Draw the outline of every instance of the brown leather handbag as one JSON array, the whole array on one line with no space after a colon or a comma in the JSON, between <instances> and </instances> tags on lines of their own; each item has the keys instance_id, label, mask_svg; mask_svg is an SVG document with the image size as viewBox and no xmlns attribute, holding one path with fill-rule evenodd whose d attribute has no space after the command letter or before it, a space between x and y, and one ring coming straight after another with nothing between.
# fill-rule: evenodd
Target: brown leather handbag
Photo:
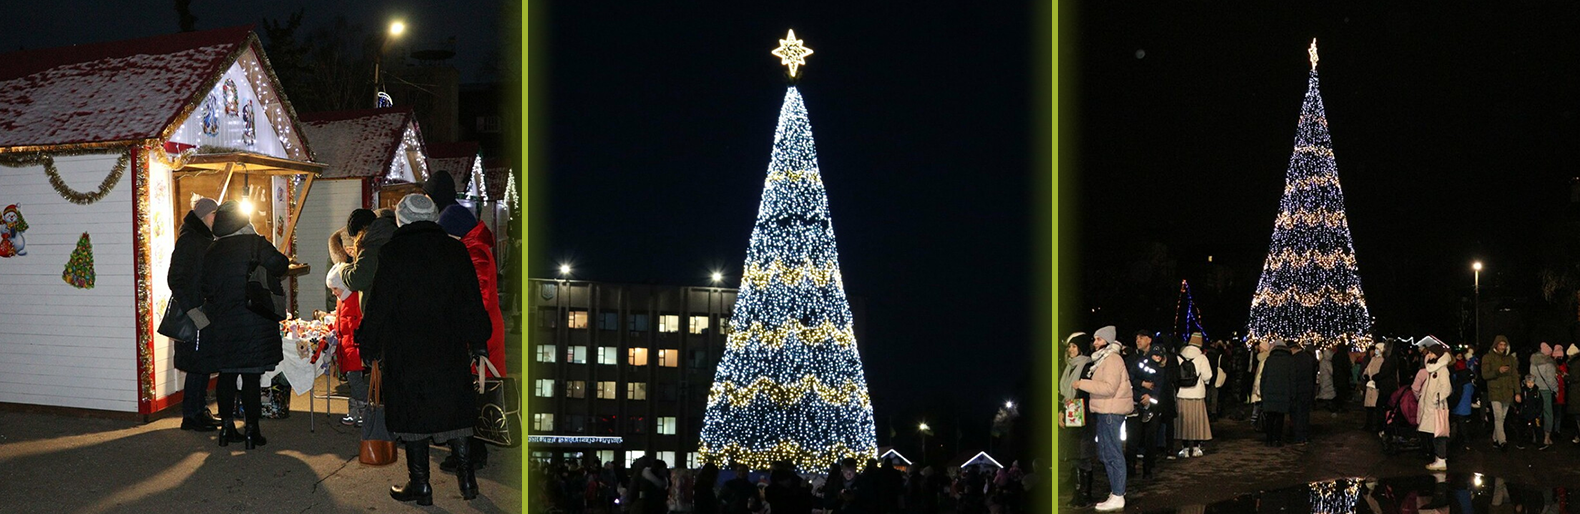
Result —
<instances>
[{"instance_id":1,"label":"brown leather handbag","mask_svg":"<svg viewBox=\"0 0 1580 514\"><path fill-rule=\"evenodd\" d=\"M358 459L363 464L373 466L384 466L396 462L396 452L395 443L385 424L385 413L381 395L382 379L379 363L375 362L369 369L370 380L368 410L364 418L363 430Z\"/></svg>"}]
</instances>

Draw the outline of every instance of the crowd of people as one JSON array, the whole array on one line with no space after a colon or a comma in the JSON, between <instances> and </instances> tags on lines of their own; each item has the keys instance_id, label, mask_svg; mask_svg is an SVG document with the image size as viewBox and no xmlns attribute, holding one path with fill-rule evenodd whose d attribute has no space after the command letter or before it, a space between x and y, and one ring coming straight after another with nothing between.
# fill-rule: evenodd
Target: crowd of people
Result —
<instances>
[{"instance_id":1,"label":"crowd of people","mask_svg":"<svg viewBox=\"0 0 1580 514\"><path fill-rule=\"evenodd\" d=\"M945 511L966 514L1012 514L1034 511L1029 504L1031 491L1046 482L1036 462L1024 471L1018 462L1008 468L903 466L895 460L870 459L863 465L851 457L833 465L825 474L798 473L789 462L777 463L769 470L756 473L743 464L721 469L710 462L697 469L671 468L662 460L647 456L637 459L629 469L616 462L601 463L594 457L557 464L533 461L529 473L533 513L598 514L808 514L934 514Z\"/></svg>"},{"instance_id":2,"label":"crowd of people","mask_svg":"<svg viewBox=\"0 0 1580 514\"><path fill-rule=\"evenodd\" d=\"M1223 416L1248 420L1271 447L1309 444L1312 412L1320 408L1336 414L1347 411L1356 398L1366 410L1363 429L1398 447L1418 447L1431 458L1427 470L1446 471L1451 441L1464 438L1473 420L1496 417L1496 440L1502 444L1504 414L1513 406L1531 445L1550 445L1556 421L1564 419L1560 408L1580 395L1563 395L1561 383L1580 387L1580 377L1568 376L1564 358L1580 355L1580 350L1543 345L1531 358L1524 391L1515 379L1519 365L1508 353L1506 340L1499 336L1494 355L1479 366L1473 350L1455 351L1431 335L1409 344L1386 339L1354 353L1347 344L1321 345L1300 341L1268 340L1249 345L1220 341L1209 343L1201 333L1191 333L1182 345L1171 335L1139 330L1129 342L1119 340L1114 325L1089 333L1079 332L1066 337L1058 390L1066 412L1060 417L1062 455L1068 457L1075 493L1070 503L1077 507L1094 506L1101 511L1123 510L1128 482L1152 480L1159 460L1202 458L1213 435L1213 423ZM1110 494L1101 498L1092 491L1097 472L1106 474Z\"/></svg>"},{"instance_id":3,"label":"crowd of people","mask_svg":"<svg viewBox=\"0 0 1580 514\"><path fill-rule=\"evenodd\" d=\"M455 473L464 500L478 496L475 470L487 461L486 446L472 437L479 410L474 368L484 359L506 374L502 317L499 309L498 270L491 252L493 233L464 206L457 204L450 176L440 173L424 185L424 194L409 194L393 209L356 209L328 241L334 264L324 282L335 298L336 364L346 375L352 405L343 423L358 426L373 412L382 413L384 426L405 449L409 481L390 490L393 499L432 505L429 453L430 444L447 444L451 451L440 470ZM184 218L171 260L168 281L175 306L199 328L193 341L175 341L175 366L185 373L182 430L216 432L219 446L240 442L249 450L267 444L259 425L260 377L284 360L280 320L286 313L259 307L258 295L278 290L291 261L257 231L241 202L196 197ZM382 375L382 411L368 409L368 373L376 367ZM206 408L206 385L216 372L217 417ZM238 383L245 430L237 430L235 423Z\"/></svg>"}]
</instances>

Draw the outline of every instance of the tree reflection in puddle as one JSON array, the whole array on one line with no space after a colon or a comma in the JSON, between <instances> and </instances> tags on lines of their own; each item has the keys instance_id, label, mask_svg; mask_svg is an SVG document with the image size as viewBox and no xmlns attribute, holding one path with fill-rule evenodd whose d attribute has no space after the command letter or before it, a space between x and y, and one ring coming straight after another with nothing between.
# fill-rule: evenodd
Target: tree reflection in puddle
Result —
<instances>
[{"instance_id":1,"label":"tree reflection in puddle","mask_svg":"<svg viewBox=\"0 0 1580 514\"><path fill-rule=\"evenodd\" d=\"M1192 505L1169 509L1146 509L1147 514L1188 514L1289 513L1309 512L1323 514L1463 514L1490 512L1545 513L1573 513L1580 498L1573 493L1580 487L1534 488L1511 483L1503 479L1474 474L1439 474L1378 479L1346 478L1244 495L1228 500L1206 505Z\"/></svg>"}]
</instances>

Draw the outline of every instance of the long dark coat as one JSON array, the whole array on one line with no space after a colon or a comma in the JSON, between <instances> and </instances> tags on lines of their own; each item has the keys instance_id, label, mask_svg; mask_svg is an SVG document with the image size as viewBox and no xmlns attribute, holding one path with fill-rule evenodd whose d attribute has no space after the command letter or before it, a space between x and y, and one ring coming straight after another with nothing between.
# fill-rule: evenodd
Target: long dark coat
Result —
<instances>
[{"instance_id":1,"label":"long dark coat","mask_svg":"<svg viewBox=\"0 0 1580 514\"><path fill-rule=\"evenodd\" d=\"M1271 351L1262 365L1261 395L1264 412L1285 413L1290 412L1294 393L1294 358L1287 347L1275 346Z\"/></svg>"},{"instance_id":2,"label":"long dark coat","mask_svg":"<svg viewBox=\"0 0 1580 514\"><path fill-rule=\"evenodd\" d=\"M183 220L179 235L173 250L167 275L167 284L180 309L184 312L203 304L203 297L201 285L202 273L202 262L206 251L213 240L212 232L206 224L190 210ZM180 370L188 372L198 372L196 365L197 356L192 341L174 341L175 367Z\"/></svg>"},{"instance_id":3,"label":"long dark coat","mask_svg":"<svg viewBox=\"0 0 1580 514\"><path fill-rule=\"evenodd\" d=\"M1318 372L1318 363L1314 352L1308 349L1297 353L1293 353L1294 363L1292 376L1295 399L1310 402L1314 401L1316 390L1316 379Z\"/></svg>"},{"instance_id":4,"label":"long dark coat","mask_svg":"<svg viewBox=\"0 0 1580 514\"><path fill-rule=\"evenodd\" d=\"M1332 377L1336 395L1334 399L1342 403L1347 402L1354 387L1351 383L1353 362L1347 349L1347 345L1338 345L1331 357Z\"/></svg>"},{"instance_id":5,"label":"long dark coat","mask_svg":"<svg viewBox=\"0 0 1580 514\"><path fill-rule=\"evenodd\" d=\"M471 352L484 349L492 330L491 322L483 306L476 275L464 244L450 237L437 223L420 220L397 229L391 239L379 250L378 267L356 336L364 359L381 361L387 426L393 432L413 434L433 434L474 427L478 413L475 376L470 373Z\"/></svg>"},{"instance_id":6,"label":"long dark coat","mask_svg":"<svg viewBox=\"0 0 1580 514\"><path fill-rule=\"evenodd\" d=\"M215 372L234 369L271 368L284 360L279 324L246 308L245 289L255 251L258 264L266 270L271 280L279 280L286 272L289 260L260 235L238 233L239 227L247 221L232 218L234 212L220 209L214 223L214 232L221 235L208 248L202 261L201 288L204 300L203 311L212 324L199 332L196 366L199 372Z\"/></svg>"}]
</instances>

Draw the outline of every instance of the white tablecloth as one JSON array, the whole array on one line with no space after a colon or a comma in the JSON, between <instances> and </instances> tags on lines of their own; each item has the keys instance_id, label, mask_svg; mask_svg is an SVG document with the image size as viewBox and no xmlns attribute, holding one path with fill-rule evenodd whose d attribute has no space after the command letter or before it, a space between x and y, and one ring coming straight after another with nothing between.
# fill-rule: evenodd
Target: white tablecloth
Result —
<instances>
[{"instance_id":1,"label":"white tablecloth","mask_svg":"<svg viewBox=\"0 0 1580 514\"><path fill-rule=\"evenodd\" d=\"M296 395L307 394L312 389L317 377L327 373L334 355L337 342L334 337L328 337L329 344L319 356L316 362L310 362L311 354L306 359L298 357L297 346L299 339L284 336L282 343L284 358L276 367L274 371L267 372L262 375L262 383L267 385L275 375L283 375Z\"/></svg>"}]
</instances>

